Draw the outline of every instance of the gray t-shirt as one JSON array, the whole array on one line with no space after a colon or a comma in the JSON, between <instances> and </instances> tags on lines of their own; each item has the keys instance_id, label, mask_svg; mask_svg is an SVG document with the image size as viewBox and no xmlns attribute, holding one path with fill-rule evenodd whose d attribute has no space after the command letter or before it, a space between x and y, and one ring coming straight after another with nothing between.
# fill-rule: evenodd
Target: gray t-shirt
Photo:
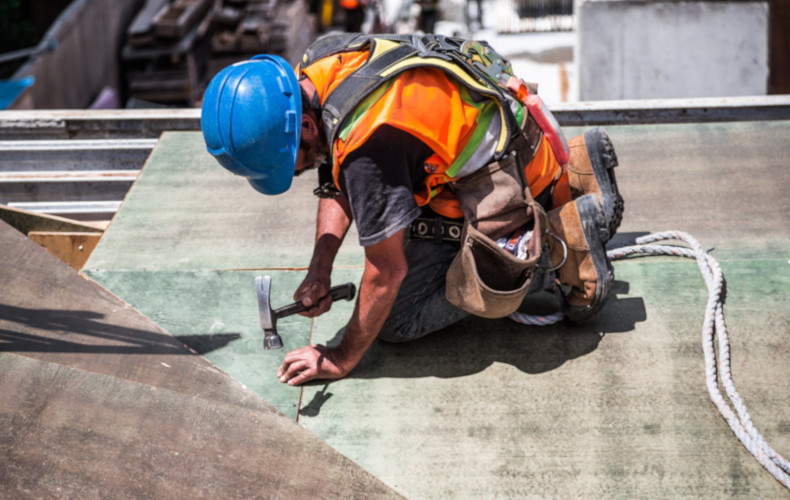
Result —
<instances>
[{"instance_id":1,"label":"gray t-shirt","mask_svg":"<svg viewBox=\"0 0 790 500\"><path fill-rule=\"evenodd\" d=\"M349 203L358 231L360 245L367 246L379 243L407 226L422 213L414 198L414 192L419 189L425 177L424 163L434 153L425 143L408 133L390 126L380 126L364 144L347 156L340 168L339 185Z\"/></svg>"}]
</instances>

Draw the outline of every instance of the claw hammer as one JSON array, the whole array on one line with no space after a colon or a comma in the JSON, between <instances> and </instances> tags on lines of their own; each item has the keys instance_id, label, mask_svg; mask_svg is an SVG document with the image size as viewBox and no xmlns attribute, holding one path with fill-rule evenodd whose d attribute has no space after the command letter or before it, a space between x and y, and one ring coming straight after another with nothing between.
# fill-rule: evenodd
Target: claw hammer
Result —
<instances>
[{"instance_id":1,"label":"claw hammer","mask_svg":"<svg viewBox=\"0 0 790 500\"><path fill-rule=\"evenodd\" d=\"M261 326L265 333L263 344L264 349L277 349L282 348L282 342L280 337L277 332L276 325L277 319L289 316L310 309L299 301L282 307L275 310L271 308L270 302L271 276L256 276L256 286ZM350 300L354 298L356 290L354 284L349 282L345 284L336 286L331 288L328 295L334 301L343 299Z\"/></svg>"}]
</instances>

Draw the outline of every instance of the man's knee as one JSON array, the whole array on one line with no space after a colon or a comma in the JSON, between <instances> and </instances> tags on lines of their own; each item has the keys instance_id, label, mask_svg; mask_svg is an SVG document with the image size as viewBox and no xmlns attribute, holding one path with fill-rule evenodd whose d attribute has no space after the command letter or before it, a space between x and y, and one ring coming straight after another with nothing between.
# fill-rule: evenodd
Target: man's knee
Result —
<instances>
[{"instance_id":1,"label":"man's knee","mask_svg":"<svg viewBox=\"0 0 790 500\"><path fill-rule=\"evenodd\" d=\"M389 343L403 343L413 341L425 334L420 334L420 327L413 322L402 322L395 318L390 317L386 321L379 333L377 337L380 340Z\"/></svg>"}]
</instances>

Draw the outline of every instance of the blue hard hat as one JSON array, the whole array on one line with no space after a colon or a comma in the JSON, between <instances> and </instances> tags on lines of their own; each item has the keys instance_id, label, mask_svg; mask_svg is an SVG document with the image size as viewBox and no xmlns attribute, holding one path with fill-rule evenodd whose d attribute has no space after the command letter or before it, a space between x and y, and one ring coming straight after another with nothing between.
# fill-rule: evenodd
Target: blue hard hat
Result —
<instances>
[{"instance_id":1,"label":"blue hard hat","mask_svg":"<svg viewBox=\"0 0 790 500\"><path fill-rule=\"evenodd\" d=\"M293 70L282 57L274 55L258 55L249 60L234 64L223 69L209 83L202 102L201 127L208 150L223 167L238 175L246 177L251 185L261 193L273 195L282 193L290 187L294 174L300 135L302 108L300 89Z\"/></svg>"}]
</instances>

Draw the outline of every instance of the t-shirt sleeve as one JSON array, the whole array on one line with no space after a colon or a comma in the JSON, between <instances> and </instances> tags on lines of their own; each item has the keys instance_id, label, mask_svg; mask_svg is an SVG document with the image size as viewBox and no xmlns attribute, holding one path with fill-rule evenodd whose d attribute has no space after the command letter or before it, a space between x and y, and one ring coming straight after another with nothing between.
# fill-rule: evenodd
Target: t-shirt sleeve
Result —
<instances>
[{"instance_id":1,"label":"t-shirt sleeve","mask_svg":"<svg viewBox=\"0 0 790 500\"><path fill-rule=\"evenodd\" d=\"M425 178L424 162L432 153L431 149L417 138L403 131L385 125L377 129L364 144L347 156L340 169L339 184L350 205L358 231L360 245L367 246L379 243L409 225L421 212L414 198L414 191Z\"/></svg>"}]
</instances>

